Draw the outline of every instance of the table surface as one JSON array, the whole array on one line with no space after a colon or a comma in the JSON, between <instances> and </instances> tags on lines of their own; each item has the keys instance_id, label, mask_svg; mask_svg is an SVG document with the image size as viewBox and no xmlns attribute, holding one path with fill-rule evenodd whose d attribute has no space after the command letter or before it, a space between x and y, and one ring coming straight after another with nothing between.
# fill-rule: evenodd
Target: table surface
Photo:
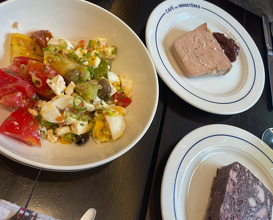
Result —
<instances>
[{"instance_id":1,"label":"table surface","mask_svg":"<svg viewBox=\"0 0 273 220\"><path fill-rule=\"evenodd\" d=\"M169 156L179 140L191 131L199 127L210 124L226 124L236 126L250 132L256 136L260 137L264 129L273 125L268 74L265 78L265 85L262 95L256 104L245 112L229 116L212 114L195 108L180 98L167 87L159 77L160 94L158 106L153 122L144 137L129 151L117 159L100 167L84 171L60 173L35 169L20 164L0 155L0 198L56 218L63 219L79 219L89 207L97 209L97 219L161 219L160 198L161 181L164 169ZM133 0L129 1L121 0L93 0L92 2L108 10L120 18L132 28L145 44L145 30L147 19L154 8L162 1L158 0ZM265 65L265 69L267 74L267 65L262 24L261 18L226 0L207 0L228 12L243 25L255 42L260 52Z\"/></svg>"}]
</instances>

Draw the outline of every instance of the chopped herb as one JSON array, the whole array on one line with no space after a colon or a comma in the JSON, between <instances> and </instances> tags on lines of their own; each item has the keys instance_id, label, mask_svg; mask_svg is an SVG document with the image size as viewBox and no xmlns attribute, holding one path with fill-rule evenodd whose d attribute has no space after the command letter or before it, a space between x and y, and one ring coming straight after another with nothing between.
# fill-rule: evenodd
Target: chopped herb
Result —
<instances>
[{"instance_id":1,"label":"chopped herb","mask_svg":"<svg viewBox=\"0 0 273 220\"><path fill-rule=\"evenodd\" d=\"M94 79L94 68L92 66L88 66L87 69L90 73L91 80L93 77Z\"/></svg>"},{"instance_id":2,"label":"chopped herb","mask_svg":"<svg viewBox=\"0 0 273 220\"><path fill-rule=\"evenodd\" d=\"M83 62L87 61L87 59L82 57L77 61L80 63L85 63Z\"/></svg>"},{"instance_id":3,"label":"chopped herb","mask_svg":"<svg viewBox=\"0 0 273 220\"><path fill-rule=\"evenodd\" d=\"M88 43L88 48L91 48L92 46L92 41L90 39Z\"/></svg>"},{"instance_id":4,"label":"chopped herb","mask_svg":"<svg viewBox=\"0 0 273 220\"><path fill-rule=\"evenodd\" d=\"M117 51L118 53L116 46L113 51L112 49L112 54L117 54Z\"/></svg>"},{"instance_id":5,"label":"chopped herb","mask_svg":"<svg viewBox=\"0 0 273 220\"><path fill-rule=\"evenodd\" d=\"M32 97L32 100L36 100L34 99L38 100L40 98L36 95Z\"/></svg>"},{"instance_id":6,"label":"chopped herb","mask_svg":"<svg viewBox=\"0 0 273 220\"><path fill-rule=\"evenodd\" d=\"M71 58L75 60L79 59L79 57L75 54L70 54L68 55L70 59Z\"/></svg>"},{"instance_id":7,"label":"chopped herb","mask_svg":"<svg viewBox=\"0 0 273 220\"><path fill-rule=\"evenodd\" d=\"M45 71L46 69L47 68L43 68L42 71Z\"/></svg>"},{"instance_id":8,"label":"chopped herb","mask_svg":"<svg viewBox=\"0 0 273 220\"><path fill-rule=\"evenodd\" d=\"M87 58L88 58L92 55L90 53L86 53L85 56Z\"/></svg>"}]
</instances>

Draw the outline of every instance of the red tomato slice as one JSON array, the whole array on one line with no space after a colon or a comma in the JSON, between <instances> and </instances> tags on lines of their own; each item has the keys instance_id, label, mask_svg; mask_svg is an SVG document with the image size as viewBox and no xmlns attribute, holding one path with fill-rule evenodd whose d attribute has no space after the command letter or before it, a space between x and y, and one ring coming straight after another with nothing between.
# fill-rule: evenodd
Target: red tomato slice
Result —
<instances>
[{"instance_id":1,"label":"red tomato slice","mask_svg":"<svg viewBox=\"0 0 273 220\"><path fill-rule=\"evenodd\" d=\"M39 126L35 118L26 110L22 109L19 109L14 112L4 121L0 127L0 133L17 139L29 145L34 146L41 146L40 137L40 131Z\"/></svg>"},{"instance_id":2,"label":"red tomato slice","mask_svg":"<svg viewBox=\"0 0 273 220\"><path fill-rule=\"evenodd\" d=\"M86 44L84 40L80 40L76 46L75 49L80 48L85 48L86 46Z\"/></svg>"},{"instance_id":3,"label":"red tomato slice","mask_svg":"<svg viewBox=\"0 0 273 220\"><path fill-rule=\"evenodd\" d=\"M35 86L35 90L37 94L47 99L52 99L55 95L51 88L50 88L46 82L46 81L48 78L52 78L60 74L54 69L48 65L32 60L30 60L27 65L27 69L28 73L32 78L32 80Z\"/></svg>"},{"instance_id":4,"label":"red tomato slice","mask_svg":"<svg viewBox=\"0 0 273 220\"><path fill-rule=\"evenodd\" d=\"M0 97L16 92L22 92L25 96L29 98L33 98L35 97L35 93L34 88L30 83L12 75L11 73L3 69L0 69Z\"/></svg>"},{"instance_id":5,"label":"red tomato slice","mask_svg":"<svg viewBox=\"0 0 273 220\"><path fill-rule=\"evenodd\" d=\"M6 72L14 76L18 77L23 80L30 82L32 85L32 81L31 76L28 75L27 72L26 66L29 61L29 60L33 60L38 61L36 60L31 58L25 57L14 57L13 62L9 67L3 69L6 71Z\"/></svg>"},{"instance_id":6,"label":"red tomato slice","mask_svg":"<svg viewBox=\"0 0 273 220\"><path fill-rule=\"evenodd\" d=\"M34 32L31 34L31 38L35 40L36 40L36 41L39 45L42 48L47 47L47 43L49 39L51 39L53 37L50 31L48 30L41 30Z\"/></svg>"},{"instance_id":7,"label":"red tomato slice","mask_svg":"<svg viewBox=\"0 0 273 220\"><path fill-rule=\"evenodd\" d=\"M26 109L31 108L35 106L37 100L35 99L31 99L26 97L20 92L16 92L3 96L0 100L0 105L3 105L13 107L17 109L19 108L23 108Z\"/></svg>"},{"instance_id":8,"label":"red tomato slice","mask_svg":"<svg viewBox=\"0 0 273 220\"><path fill-rule=\"evenodd\" d=\"M35 92L44 98L49 99L53 98L55 96L53 91L51 89L46 82L47 78L52 78L60 73L57 72L57 71L50 66L42 63L37 60L31 58L23 57L15 57L11 66L7 68L8 72L10 69L10 73L12 73L20 78L29 82L34 85ZM18 72L16 73L13 72Z\"/></svg>"},{"instance_id":9,"label":"red tomato slice","mask_svg":"<svg viewBox=\"0 0 273 220\"><path fill-rule=\"evenodd\" d=\"M12 65L6 68L2 68L2 70L3 70L7 73L9 74L20 78L22 79L25 77L21 77L21 71L19 67L14 65Z\"/></svg>"},{"instance_id":10,"label":"red tomato slice","mask_svg":"<svg viewBox=\"0 0 273 220\"><path fill-rule=\"evenodd\" d=\"M131 104L132 100L131 98L127 96L120 92L116 92L113 96L114 103L119 106L126 108L127 106Z\"/></svg>"},{"instance_id":11,"label":"red tomato slice","mask_svg":"<svg viewBox=\"0 0 273 220\"><path fill-rule=\"evenodd\" d=\"M33 60L39 62L38 60L27 57L14 57L12 65L13 64L19 67L20 67L21 64L27 65L30 60Z\"/></svg>"},{"instance_id":12,"label":"red tomato slice","mask_svg":"<svg viewBox=\"0 0 273 220\"><path fill-rule=\"evenodd\" d=\"M12 93L4 96L0 99L0 104L7 106L9 106L13 107L18 108L24 105L23 102L22 93L20 92L14 92L16 93Z\"/></svg>"}]
</instances>

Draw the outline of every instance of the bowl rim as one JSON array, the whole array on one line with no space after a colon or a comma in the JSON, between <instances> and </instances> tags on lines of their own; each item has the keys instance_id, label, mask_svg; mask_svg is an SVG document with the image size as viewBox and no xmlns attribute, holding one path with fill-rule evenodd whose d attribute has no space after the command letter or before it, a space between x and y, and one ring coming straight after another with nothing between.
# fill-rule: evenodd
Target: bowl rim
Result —
<instances>
[{"instance_id":1,"label":"bowl rim","mask_svg":"<svg viewBox=\"0 0 273 220\"><path fill-rule=\"evenodd\" d=\"M67 0L70 1L79 2L82 4L88 4L88 7L94 7L96 10L100 10L104 13L106 13L111 16L119 22L135 36L135 37L141 44L149 59L152 67L155 81L155 97L154 102L152 106L153 111L151 113L149 119L146 123L145 126L139 135L127 146L116 153L108 157L98 161L85 164L81 165L68 165L70 166L62 165L55 165L42 163L31 160L18 155L10 151L4 147L0 145L0 153L10 159L17 162L30 167L49 171L66 172L72 172L85 170L97 167L105 164L119 157L124 154L137 144L147 131L151 124L154 118L157 109L159 97L159 88L157 72L152 58L148 50L140 38L127 24L114 14L100 6L95 4L91 2L88 2L84 0ZM0 3L0 7L3 7L5 5L20 1L21 0L7 0L7 1ZM31 1L33 0L26 0Z\"/></svg>"}]
</instances>

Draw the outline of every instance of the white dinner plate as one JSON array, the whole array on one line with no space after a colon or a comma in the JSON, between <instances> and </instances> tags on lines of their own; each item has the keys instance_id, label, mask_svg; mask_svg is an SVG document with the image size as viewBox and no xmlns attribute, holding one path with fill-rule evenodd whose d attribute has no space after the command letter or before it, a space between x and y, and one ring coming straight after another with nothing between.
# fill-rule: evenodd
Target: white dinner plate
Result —
<instances>
[{"instance_id":1,"label":"white dinner plate","mask_svg":"<svg viewBox=\"0 0 273 220\"><path fill-rule=\"evenodd\" d=\"M176 93L179 97L196 107L211 113L227 115L243 112L253 106L259 98L263 90L265 77L264 74L264 66L259 52L253 40L241 24L225 11L218 7L205 1L199 0L190 1L184 0L169 0L163 2L154 9L148 20L146 28L146 44L156 66L159 75L171 90ZM213 32L218 32L223 33L228 37L234 39L240 48L240 53L231 70L227 75L221 76L194 78L186 77L175 60L171 52L171 46L174 40L184 35L185 33L194 29L205 22L207 23L209 29Z\"/></svg>"},{"instance_id":2,"label":"white dinner plate","mask_svg":"<svg viewBox=\"0 0 273 220\"><path fill-rule=\"evenodd\" d=\"M191 132L180 141L171 153L164 171L161 190L161 207L163 219L167 220L180 219L178 220L204 219L208 205L211 187L213 179L216 174L216 169L229 164L235 161L237 161L247 168L258 178L259 178L268 189L273 193L273 151L263 142L259 138L244 130L233 126L218 124L204 126Z\"/></svg>"}]
</instances>

